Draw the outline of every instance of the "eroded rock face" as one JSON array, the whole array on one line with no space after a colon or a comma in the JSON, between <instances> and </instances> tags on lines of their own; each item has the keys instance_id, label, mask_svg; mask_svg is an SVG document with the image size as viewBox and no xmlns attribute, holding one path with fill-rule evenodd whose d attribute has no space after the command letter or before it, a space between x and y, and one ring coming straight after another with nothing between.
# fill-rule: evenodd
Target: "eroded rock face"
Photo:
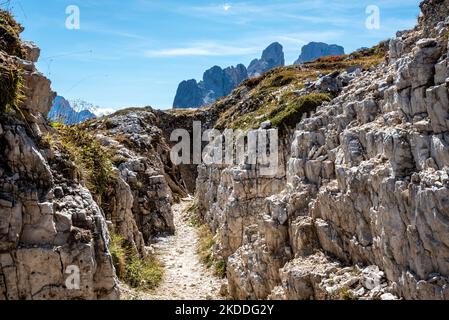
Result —
<instances>
[{"instance_id":1,"label":"eroded rock face","mask_svg":"<svg viewBox=\"0 0 449 320\"><path fill-rule=\"evenodd\" d=\"M229 290L234 297L244 299L333 299L338 298L379 299L449 299L449 247L448 240L449 158L447 39L444 35L449 31L445 18L449 15L449 1L428 1L422 2L423 13L418 27L411 31L398 33L398 37L390 41L388 61L369 71L359 72L349 81L334 91L338 96L330 103L321 106L314 115L301 121L293 135L285 180L264 182L277 188L272 194L250 192L261 184L258 176L235 168L200 168L198 200L200 211L215 231L227 230L220 243L227 259ZM311 85L334 89L333 75L328 79Z\"/></svg>"},{"instance_id":2,"label":"eroded rock face","mask_svg":"<svg viewBox=\"0 0 449 320\"><path fill-rule=\"evenodd\" d=\"M21 108L24 118L17 114L4 112L0 116L0 298L9 300L26 299L99 299L118 298L117 281L111 258L108 249L109 235L105 220L100 209L87 189L73 178L75 170L61 155L53 152L42 144L41 138L47 129L46 118L55 94L50 90L50 81L37 71L34 64L39 57L39 50L33 43L23 43L26 61L15 57L9 57L24 69L25 92L26 98Z\"/></svg>"},{"instance_id":3,"label":"eroded rock face","mask_svg":"<svg viewBox=\"0 0 449 320\"><path fill-rule=\"evenodd\" d=\"M171 177L170 158L170 148L167 144L161 130L157 125L159 120L150 109L120 113L86 124L86 129L95 132L98 141L114 154L113 160L118 178L115 187L110 188L109 194L104 200L101 206L105 209L106 217L127 241L136 244L142 254L145 250L145 244L149 246L156 237L166 234L172 234L175 230L171 206L173 202L172 189L181 195L185 194L183 187L177 185L175 177Z\"/></svg>"}]
</instances>

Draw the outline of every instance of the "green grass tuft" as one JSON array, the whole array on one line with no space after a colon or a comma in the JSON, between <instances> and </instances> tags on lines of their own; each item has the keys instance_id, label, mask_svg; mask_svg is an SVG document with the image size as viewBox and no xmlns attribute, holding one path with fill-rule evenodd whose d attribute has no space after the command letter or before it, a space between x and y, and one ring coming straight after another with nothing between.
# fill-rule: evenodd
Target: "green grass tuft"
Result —
<instances>
[{"instance_id":1,"label":"green grass tuft","mask_svg":"<svg viewBox=\"0 0 449 320\"><path fill-rule=\"evenodd\" d=\"M112 257L113 263L116 270L116 273L120 280L125 277L126 271L126 261L127 255L126 250L124 247L124 238L116 233L111 234L111 239L109 245L109 250Z\"/></svg>"},{"instance_id":2,"label":"green grass tuft","mask_svg":"<svg viewBox=\"0 0 449 320\"><path fill-rule=\"evenodd\" d=\"M212 233L207 225L203 225L198 228L198 232L200 240L198 250L198 254L201 262L208 268L213 268L213 272L215 276L223 278L226 276L226 264L225 260L215 254L215 249L216 241Z\"/></svg>"},{"instance_id":3,"label":"green grass tuft","mask_svg":"<svg viewBox=\"0 0 449 320\"><path fill-rule=\"evenodd\" d=\"M226 276L226 261L225 263L224 259L219 259L215 262L214 271L214 275L221 278L225 278Z\"/></svg>"},{"instance_id":4,"label":"green grass tuft","mask_svg":"<svg viewBox=\"0 0 449 320\"><path fill-rule=\"evenodd\" d=\"M309 113L315 111L317 107L321 105L325 102L329 102L331 100L331 96L327 94L308 94L310 95L301 96L293 101L289 102L286 108L280 111L276 110L270 116L271 122L274 127L282 128L283 126L292 127L299 123L304 114Z\"/></svg>"},{"instance_id":5,"label":"green grass tuft","mask_svg":"<svg viewBox=\"0 0 449 320\"><path fill-rule=\"evenodd\" d=\"M94 195L97 201L101 203L102 198L115 179L113 171L112 160L110 155L91 134L75 126L67 126L53 122L53 126L59 132L59 136L55 137L61 142L63 148L79 170L82 176L86 181L87 187Z\"/></svg>"},{"instance_id":6,"label":"green grass tuft","mask_svg":"<svg viewBox=\"0 0 449 320\"><path fill-rule=\"evenodd\" d=\"M22 70L17 66L7 61L2 61L0 54L0 111L4 112L8 112L13 110L20 111L19 108L21 104L25 99L24 92L24 82L22 74Z\"/></svg>"},{"instance_id":7,"label":"green grass tuft","mask_svg":"<svg viewBox=\"0 0 449 320\"><path fill-rule=\"evenodd\" d=\"M202 226L202 223L200 218L198 214L198 207L196 203L194 202L192 202L187 208L186 210L189 215L189 221L190 225L196 228L198 228Z\"/></svg>"},{"instance_id":8,"label":"green grass tuft","mask_svg":"<svg viewBox=\"0 0 449 320\"><path fill-rule=\"evenodd\" d=\"M149 257L142 259L135 248L127 246L124 240L124 238L116 234L112 234L109 249L118 278L133 288L144 291L153 290L159 285L162 280L164 272L162 268L155 258Z\"/></svg>"}]
</instances>

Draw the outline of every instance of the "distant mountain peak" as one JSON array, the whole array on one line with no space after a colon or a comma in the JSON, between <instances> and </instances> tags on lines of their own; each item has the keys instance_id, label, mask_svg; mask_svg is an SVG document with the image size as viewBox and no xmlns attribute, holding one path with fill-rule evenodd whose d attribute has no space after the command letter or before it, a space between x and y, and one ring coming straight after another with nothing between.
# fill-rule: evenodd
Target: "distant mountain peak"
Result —
<instances>
[{"instance_id":1,"label":"distant mountain peak","mask_svg":"<svg viewBox=\"0 0 449 320\"><path fill-rule=\"evenodd\" d=\"M271 44L263 51L261 59L254 59L251 63L248 68L248 73L249 77L255 77L260 75L273 68L285 65L285 58L283 50L283 46L277 42Z\"/></svg>"},{"instance_id":2,"label":"distant mountain peak","mask_svg":"<svg viewBox=\"0 0 449 320\"><path fill-rule=\"evenodd\" d=\"M298 59L294 64L299 64L312 61L322 57L328 56L341 55L345 54L345 49L341 46L334 44L329 45L329 44L321 42L311 42L304 46L302 50L301 54Z\"/></svg>"},{"instance_id":3,"label":"distant mountain peak","mask_svg":"<svg viewBox=\"0 0 449 320\"><path fill-rule=\"evenodd\" d=\"M261 58L252 60L247 69L243 64L223 68L216 65L204 72L202 80L198 82L194 79L183 81L179 84L173 106L175 108L196 108L210 104L223 97L228 95L246 79L257 77L274 68L285 66L285 57L282 45L278 42L272 42L262 53ZM302 48L302 52L295 64L299 64L315 60L321 57L346 54L343 47L335 44L330 45L322 42L311 42Z\"/></svg>"},{"instance_id":4,"label":"distant mountain peak","mask_svg":"<svg viewBox=\"0 0 449 320\"><path fill-rule=\"evenodd\" d=\"M77 124L91 119L95 119L96 115L89 110L82 110L78 111L74 110L69 101L67 101L63 96L57 96L53 101L52 107L48 115L48 119L52 121L59 122L63 123L67 125Z\"/></svg>"},{"instance_id":5,"label":"distant mountain peak","mask_svg":"<svg viewBox=\"0 0 449 320\"><path fill-rule=\"evenodd\" d=\"M173 104L174 108L195 108L215 102L216 100L229 94L246 79L260 75L273 68L285 65L285 59L282 45L277 42L271 44L262 53L261 59L256 59L252 61L248 69L242 64L228 67L223 69L218 66L214 66L204 72L203 80L199 82L193 79L192 80L182 81L178 87L176 96Z\"/></svg>"}]
</instances>

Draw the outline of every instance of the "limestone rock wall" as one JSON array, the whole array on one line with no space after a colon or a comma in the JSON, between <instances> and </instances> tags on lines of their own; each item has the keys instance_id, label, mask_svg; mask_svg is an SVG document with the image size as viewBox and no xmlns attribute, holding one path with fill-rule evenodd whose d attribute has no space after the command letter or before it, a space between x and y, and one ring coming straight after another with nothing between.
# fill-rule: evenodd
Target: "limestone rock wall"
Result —
<instances>
[{"instance_id":1,"label":"limestone rock wall","mask_svg":"<svg viewBox=\"0 0 449 320\"><path fill-rule=\"evenodd\" d=\"M171 206L173 202L172 188L176 191L181 189L165 170L165 164L170 162L169 156L170 150L159 128L155 126L156 117L151 111L137 111L114 115L86 124L86 129L96 136L99 142L114 154L114 165L117 176L116 186L110 189L109 194L102 203L107 219L111 221L117 232L130 242L135 244L143 254L145 245L149 245L155 238L161 235L173 233L175 228Z\"/></svg>"},{"instance_id":2,"label":"limestone rock wall","mask_svg":"<svg viewBox=\"0 0 449 320\"><path fill-rule=\"evenodd\" d=\"M197 195L200 211L212 228L222 233L220 245L226 253L230 294L237 298L310 299L393 299L397 297L408 299L449 299L449 213L448 208L449 188L449 81L448 64L449 0L432 1L428 0L420 4L423 12L415 29L399 33L389 44L389 51L386 63L357 75L333 101L320 107L314 115L300 122L292 138L291 153L286 172L286 183L265 182L278 190L265 193L250 193L251 188L258 188L261 183L257 176L235 168L200 168Z\"/></svg>"},{"instance_id":3,"label":"limestone rock wall","mask_svg":"<svg viewBox=\"0 0 449 320\"><path fill-rule=\"evenodd\" d=\"M202 215L201 218L209 224L214 232L219 234L220 254L224 257L228 257L233 253L243 244L245 229L252 225L257 224L259 214L264 208L265 198L278 193L282 190L285 184L285 174L280 173L278 177L274 178L266 178L260 175L256 169L226 168L199 166L198 171L197 188L196 193L198 212Z\"/></svg>"},{"instance_id":4,"label":"limestone rock wall","mask_svg":"<svg viewBox=\"0 0 449 320\"><path fill-rule=\"evenodd\" d=\"M14 63L22 67L25 87L25 100L19 111L1 112L0 117L0 299L105 299L118 297L117 283L111 257L108 251L109 234L105 220L98 206L87 189L73 179L74 169L61 155L51 151L41 138L48 128L45 120L55 94L50 90L50 81L37 71L34 64L39 56L39 50L33 43L22 43L26 58L8 57ZM66 283L69 277L79 271L79 287L76 280Z\"/></svg>"}]
</instances>

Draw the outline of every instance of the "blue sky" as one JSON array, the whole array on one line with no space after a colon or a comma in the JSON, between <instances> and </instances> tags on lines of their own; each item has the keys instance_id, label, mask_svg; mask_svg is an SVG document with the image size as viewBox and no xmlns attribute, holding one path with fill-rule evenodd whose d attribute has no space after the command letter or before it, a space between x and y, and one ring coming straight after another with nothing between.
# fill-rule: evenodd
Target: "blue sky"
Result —
<instances>
[{"instance_id":1,"label":"blue sky","mask_svg":"<svg viewBox=\"0 0 449 320\"><path fill-rule=\"evenodd\" d=\"M179 82L186 79L200 79L205 70L215 65L226 66L241 63L248 65L252 59L260 56L263 49L272 42L277 41L283 44L287 62L291 64L299 56L301 47L311 41L320 41L342 45L350 52L363 46L370 46L393 36L396 31L413 27L419 12L419 0L302 0L288 1L272 0L262 1L140 0L45 0L12 0L16 18L27 28L22 37L36 42L42 49L39 69L52 80L54 90L68 99L82 99L93 103L105 109L116 109L132 106L151 106L163 109L170 108ZM66 9L68 5L76 5L80 8L81 18L80 30L65 29ZM381 26L380 30L368 30L365 26L367 5L375 5L380 8Z\"/></svg>"}]
</instances>

